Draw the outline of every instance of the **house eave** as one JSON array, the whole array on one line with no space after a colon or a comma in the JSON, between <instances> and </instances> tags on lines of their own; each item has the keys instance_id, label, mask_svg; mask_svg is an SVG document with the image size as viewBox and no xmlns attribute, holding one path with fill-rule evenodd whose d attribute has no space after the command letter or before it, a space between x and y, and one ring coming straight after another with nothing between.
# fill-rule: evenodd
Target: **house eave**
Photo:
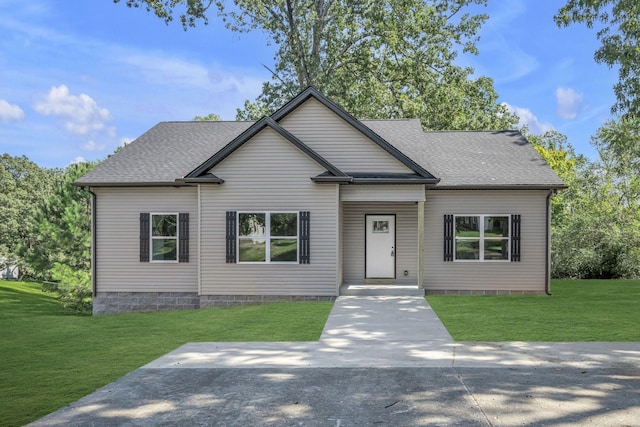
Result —
<instances>
[{"instance_id":1,"label":"house eave","mask_svg":"<svg viewBox=\"0 0 640 427\"><path fill-rule=\"evenodd\" d=\"M176 183L185 184L223 184L225 180L217 177L195 177L193 178L182 178L174 180Z\"/></svg>"},{"instance_id":2,"label":"house eave","mask_svg":"<svg viewBox=\"0 0 640 427\"><path fill-rule=\"evenodd\" d=\"M349 183L353 181L353 178L349 176L315 176L310 178L313 182L322 183L341 183L339 184Z\"/></svg>"},{"instance_id":3,"label":"house eave","mask_svg":"<svg viewBox=\"0 0 640 427\"><path fill-rule=\"evenodd\" d=\"M516 184L492 185L479 185L476 184L472 185L438 185L431 189L435 191L442 190L559 190L566 189L569 187L564 184L524 184L520 185Z\"/></svg>"},{"instance_id":4,"label":"house eave","mask_svg":"<svg viewBox=\"0 0 640 427\"><path fill-rule=\"evenodd\" d=\"M419 178L414 179L390 178L354 178L351 182L353 184L385 184L389 185L398 184L410 184L431 185L435 185L441 180L437 179Z\"/></svg>"},{"instance_id":5,"label":"house eave","mask_svg":"<svg viewBox=\"0 0 640 427\"><path fill-rule=\"evenodd\" d=\"M79 187L90 187L94 188L101 187L177 187L186 186L190 184L180 182L173 180L175 181L167 181L145 182L110 182L73 182L72 185Z\"/></svg>"}]
</instances>

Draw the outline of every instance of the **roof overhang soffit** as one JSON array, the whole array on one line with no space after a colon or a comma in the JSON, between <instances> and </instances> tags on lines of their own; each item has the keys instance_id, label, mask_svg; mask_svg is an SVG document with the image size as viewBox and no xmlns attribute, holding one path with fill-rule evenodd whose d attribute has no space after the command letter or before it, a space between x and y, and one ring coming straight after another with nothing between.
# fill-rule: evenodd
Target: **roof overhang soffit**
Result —
<instances>
[{"instance_id":1,"label":"roof overhang soffit","mask_svg":"<svg viewBox=\"0 0 640 427\"><path fill-rule=\"evenodd\" d=\"M347 177L337 177L328 173L324 173L311 178L314 182L321 183L356 184L417 184L433 186L440 181L436 178L426 178L416 174L381 173L349 173Z\"/></svg>"}]
</instances>

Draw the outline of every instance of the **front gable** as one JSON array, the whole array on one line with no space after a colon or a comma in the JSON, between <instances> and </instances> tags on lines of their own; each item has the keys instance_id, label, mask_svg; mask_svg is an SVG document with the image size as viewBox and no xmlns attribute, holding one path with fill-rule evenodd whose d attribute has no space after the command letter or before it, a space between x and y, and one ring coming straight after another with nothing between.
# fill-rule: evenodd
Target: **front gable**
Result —
<instances>
[{"instance_id":1,"label":"front gable","mask_svg":"<svg viewBox=\"0 0 640 427\"><path fill-rule=\"evenodd\" d=\"M275 113L271 117L310 147L350 176L386 175L408 175L437 182L435 177L368 127L311 87L297 96Z\"/></svg>"},{"instance_id":2,"label":"front gable","mask_svg":"<svg viewBox=\"0 0 640 427\"><path fill-rule=\"evenodd\" d=\"M269 126L265 126L229 153L215 160L211 166L205 170L204 176L215 176L225 183L223 187L232 186L239 184L256 188L264 186L283 187L294 185L294 181L304 182L305 186L314 184L309 179L316 175L324 173L329 169L333 169L337 175L341 172L321 160L316 159L292 143L273 128Z\"/></svg>"},{"instance_id":3,"label":"front gable","mask_svg":"<svg viewBox=\"0 0 640 427\"><path fill-rule=\"evenodd\" d=\"M312 88L308 88L271 116L261 119L199 166L184 177L176 180L187 183L223 183L224 179L214 174L216 166L266 128L270 128L326 171L310 177L316 182L347 183L397 183L436 184L439 180L366 126Z\"/></svg>"},{"instance_id":4,"label":"front gable","mask_svg":"<svg viewBox=\"0 0 640 427\"><path fill-rule=\"evenodd\" d=\"M322 169L319 174L325 173L333 177L349 179L344 173L302 142L295 136L268 117L266 117L257 122L185 177L185 180L194 182L203 181L222 183L224 179L215 175L220 168L216 167L246 145L251 145L254 139L259 140L265 140L265 135L270 135L266 139L273 146L273 150L262 153L256 157L262 167L284 162L290 165L294 158L293 150L306 157L308 161L313 162ZM281 144L290 145L285 149L275 146ZM310 172L310 177L317 173Z\"/></svg>"},{"instance_id":5,"label":"front gable","mask_svg":"<svg viewBox=\"0 0 640 427\"><path fill-rule=\"evenodd\" d=\"M311 148L341 169L347 173L369 173L374 172L397 173L413 173L415 172L398 160L314 98L309 98L279 122L283 127L291 132Z\"/></svg>"}]
</instances>

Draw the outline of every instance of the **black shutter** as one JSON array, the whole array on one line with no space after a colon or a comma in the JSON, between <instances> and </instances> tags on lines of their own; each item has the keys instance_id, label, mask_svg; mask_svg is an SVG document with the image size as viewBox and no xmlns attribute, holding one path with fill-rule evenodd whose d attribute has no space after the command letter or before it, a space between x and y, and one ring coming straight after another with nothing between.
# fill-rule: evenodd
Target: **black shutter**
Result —
<instances>
[{"instance_id":1,"label":"black shutter","mask_svg":"<svg viewBox=\"0 0 640 427\"><path fill-rule=\"evenodd\" d=\"M189 213L179 213L179 240L178 244L179 262L189 262Z\"/></svg>"},{"instance_id":2,"label":"black shutter","mask_svg":"<svg viewBox=\"0 0 640 427\"><path fill-rule=\"evenodd\" d=\"M444 215L444 261L453 261L454 247L454 215Z\"/></svg>"},{"instance_id":3,"label":"black shutter","mask_svg":"<svg viewBox=\"0 0 640 427\"><path fill-rule=\"evenodd\" d=\"M236 263L236 220L237 218L236 211L227 211L226 214L226 263Z\"/></svg>"},{"instance_id":4,"label":"black shutter","mask_svg":"<svg viewBox=\"0 0 640 427\"><path fill-rule=\"evenodd\" d=\"M310 264L310 211L301 211L299 214L299 264Z\"/></svg>"},{"instance_id":5,"label":"black shutter","mask_svg":"<svg viewBox=\"0 0 640 427\"><path fill-rule=\"evenodd\" d=\"M150 248L149 249L150 239L150 235L149 237L150 229L150 213L140 213L140 262L149 262Z\"/></svg>"},{"instance_id":6,"label":"black shutter","mask_svg":"<svg viewBox=\"0 0 640 427\"><path fill-rule=\"evenodd\" d=\"M520 246L521 248L521 215L511 215L511 262L519 262L521 259Z\"/></svg>"}]
</instances>

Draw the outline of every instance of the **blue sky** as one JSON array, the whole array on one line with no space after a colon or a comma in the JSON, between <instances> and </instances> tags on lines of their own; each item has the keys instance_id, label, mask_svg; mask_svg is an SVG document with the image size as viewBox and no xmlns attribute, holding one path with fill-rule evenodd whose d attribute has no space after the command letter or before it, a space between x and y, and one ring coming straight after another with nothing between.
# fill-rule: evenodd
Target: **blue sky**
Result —
<instances>
[{"instance_id":1,"label":"blue sky","mask_svg":"<svg viewBox=\"0 0 640 427\"><path fill-rule=\"evenodd\" d=\"M132 140L160 121L190 119L213 112L228 120L234 120L236 108L260 93L261 85L269 76L263 65L273 64L273 45L268 47L261 33L237 34L224 29L216 20L185 32L178 22L169 26L143 9L128 9L123 3L115 4L110 0L0 0L0 153L26 156L43 167L64 167L75 161L103 159L125 141ZM553 128L565 134L578 152L592 157L596 154L589 144L591 135L610 117L609 109L614 101L612 88L618 73L593 61L593 54L598 45L594 32L579 26L559 30L551 18L564 1L489 0L489 7L483 10L491 17L481 30L480 55L459 57L459 63L475 68L477 74L493 78L501 101L518 113L534 134Z\"/></svg>"}]
</instances>

